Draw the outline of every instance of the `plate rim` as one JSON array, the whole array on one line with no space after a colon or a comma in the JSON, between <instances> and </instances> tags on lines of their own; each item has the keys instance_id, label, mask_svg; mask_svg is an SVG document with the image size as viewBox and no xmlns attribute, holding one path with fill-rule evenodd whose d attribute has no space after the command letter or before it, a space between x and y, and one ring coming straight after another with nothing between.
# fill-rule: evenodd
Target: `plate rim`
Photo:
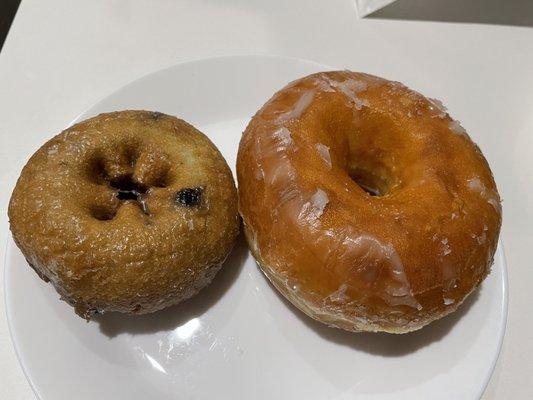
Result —
<instances>
[{"instance_id":1,"label":"plate rim","mask_svg":"<svg viewBox=\"0 0 533 400\"><path fill-rule=\"evenodd\" d=\"M313 60L292 56L282 55L274 53L251 53L220 55L201 57L197 57L178 62L152 71L139 76L112 90L84 109L62 129L66 129L78 122L97 105L115 93L129 87L154 75L166 72L184 64L190 64L227 59L244 58L242 59L255 58L262 58L281 59L299 62L309 64L313 64L322 68L325 67L328 71L339 70L341 68L336 67Z\"/></svg>"},{"instance_id":2,"label":"plate rim","mask_svg":"<svg viewBox=\"0 0 533 400\"><path fill-rule=\"evenodd\" d=\"M244 59L255 58L262 58L281 59L318 66L327 70L338 70L339 68L308 59L271 53L247 53L245 54L236 54L220 55L187 59L143 74L108 92L81 112L62 129L66 129L79 121L92 111L97 105L117 92L127 88L156 75L186 64L200 63L219 60L240 58ZM475 398L481 399L492 377L500 356L507 329L509 289L507 259L503 241L503 235L500 230L497 248L495 253L501 266L501 283L502 301L498 306L501 310L501 316L498 326L498 341L495 354L492 358L491 364ZM4 299L5 311L9 334L20 367L33 392L38 400L45 400L38 388L21 353L20 344L15 335L13 323L13 306L10 299L11 289L8 283L11 279L12 268L8 266L8 259L12 257L12 252L17 247L8 226L8 234L5 242L4 263Z\"/></svg>"},{"instance_id":3,"label":"plate rim","mask_svg":"<svg viewBox=\"0 0 533 400\"><path fill-rule=\"evenodd\" d=\"M495 254L498 254L499 260L501 262L502 270L501 274L502 276L502 314L499 326L500 328L498 333L499 337L495 356L489 369L489 373L485 378L485 380L480 388L477 399L481 399L492 377L500 356L507 329L508 309L508 299L509 295L507 263L505 249L503 243L503 237L501 229Z\"/></svg>"},{"instance_id":4,"label":"plate rim","mask_svg":"<svg viewBox=\"0 0 533 400\"><path fill-rule=\"evenodd\" d=\"M15 335L12 318L12 307L10 297L7 293L11 291L8 285L8 281L12 272L12 268L8 267L8 260L11 256L13 249L14 240L12 237L11 230L9 230L5 245L4 260L4 299L5 311L9 334L15 353L17 360L22 371L33 392L38 400L44 400L31 375L29 369L22 356L19 342Z\"/></svg>"}]
</instances>

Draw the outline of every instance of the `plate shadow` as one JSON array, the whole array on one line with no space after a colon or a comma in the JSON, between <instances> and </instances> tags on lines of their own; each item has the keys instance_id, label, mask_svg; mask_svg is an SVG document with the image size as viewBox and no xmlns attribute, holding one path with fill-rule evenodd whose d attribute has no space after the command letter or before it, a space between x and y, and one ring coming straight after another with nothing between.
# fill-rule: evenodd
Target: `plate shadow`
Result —
<instances>
[{"instance_id":1,"label":"plate shadow","mask_svg":"<svg viewBox=\"0 0 533 400\"><path fill-rule=\"evenodd\" d=\"M92 319L99 325L100 332L110 338L125 333L132 335L141 334L147 334L170 330L180 326L192 319L200 316L220 300L233 284L241 271L249 253L246 241L242 233L238 236L235 246L222 267L213 280L213 282L190 299L171 307L154 313L142 315L131 315L113 312L96 316Z\"/></svg>"},{"instance_id":2,"label":"plate shadow","mask_svg":"<svg viewBox=\"0 0 533 400\"><path fill-rule=\"evenodd\" d=\"M282 302L289 308L294 315L310 329L323 338L334 343L371 354L387 357L400 357L415 352L432 343L440 341L469 311L479 297L482 287L477 288L459 307L456 311L441 319L431 323L420 330L405 334L373 333L369 332L355 333L336 328L329 327L309 317L294 306L268 282L271 288Z\"/></svg>"}]
</instances>

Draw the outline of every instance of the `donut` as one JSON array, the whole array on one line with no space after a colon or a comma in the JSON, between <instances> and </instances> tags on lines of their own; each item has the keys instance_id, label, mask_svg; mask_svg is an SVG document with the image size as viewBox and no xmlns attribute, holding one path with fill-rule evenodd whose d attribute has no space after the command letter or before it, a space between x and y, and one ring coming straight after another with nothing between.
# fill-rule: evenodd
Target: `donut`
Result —
<instances>
[{"instance_id":1,"label":"donut","mask_svg":"<svg viewBox=\"0 0 533 400\"><path fill-rule=\"evenodd\" d=\"M51 282L63 300L73 306L77 314L88 319L94 314L112 311L133 314L150 313L178 303L190 297L210 283L233 247L240 227L237 205L237 194L231 171L219 151L207 137L185 121L158 112L138 111L122 111L102 114L74 125L45 143L30 159L23 169L12 194L8 211L12 236L30 265L43 280Z\"/></svg>"},{"instance_id":2,"label":"donut","mask_svg":"<svg viewBox=\"0 0 533 400\"><path fill-rule=\"evenodd\" d=\"M427 98L401 84L363 73L336 71L314 74L294 81L273 96L253 117L241 138L237 161L239 208L248 242L254 257L268 279L292 304L309 316L328 325L355 332L362 331L404 333L416 330L454 311L490 272L501 224L500 198L488 163L457 120L452 119L439 101Z\"/></svg>"}]
</instances>

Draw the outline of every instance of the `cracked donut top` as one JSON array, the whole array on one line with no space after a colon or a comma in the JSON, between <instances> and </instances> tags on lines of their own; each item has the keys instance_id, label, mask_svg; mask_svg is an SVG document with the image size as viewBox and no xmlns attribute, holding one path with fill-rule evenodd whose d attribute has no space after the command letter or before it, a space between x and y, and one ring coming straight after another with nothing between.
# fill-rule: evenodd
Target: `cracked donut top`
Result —
<instances>
[{"instance_id":1,"label":"cracked donut top","mask_svg":"<svg viewBox=\"0 0 533 400\"><path fill-rule=\"evenodd\" d=\"M235 186L231 172L221 154L206 136L184 121L158 112L138 111L122 111L100 115L72 126L43 145L31 158L23 170L13 193L9 208L11 229L15 240L29 262L43 278L50 280L62 296L82 315L92 312L115 311L141 313L154 311L190 297L209 282L233 246L239 227Z\"/></svg>"}]
</instances>

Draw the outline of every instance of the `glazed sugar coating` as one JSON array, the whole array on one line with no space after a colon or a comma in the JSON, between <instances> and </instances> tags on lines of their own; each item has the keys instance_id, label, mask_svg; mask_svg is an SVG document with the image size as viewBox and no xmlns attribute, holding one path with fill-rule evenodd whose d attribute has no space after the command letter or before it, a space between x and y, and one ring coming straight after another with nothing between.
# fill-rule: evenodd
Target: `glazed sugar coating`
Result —
<instances>
[{"instance_id":1,"label":"glazed sugar coating","mask_svg":"<svg viewBox=\"0 0 533 400\"><path fill-rule=\"evenodd\" d=\"M329 325L353 331L381 331L400 333L415 330L455 310L489 273L496 247L501 223L500 199L489 166L480 151L457 121L453 120L439 101L426 98L399 83L360 73L339 71L314 74L291 83L272 97L252 119L241 140L237 162L240 210L249 244L256 259L268 278L293 304L312 317Z\"/></svg>"},{"instance_id":2,"label":"glazed sugar coating","mask_svg":"<svg viewBox=\"0 0 533 400\"><path fill-rule=\"evenodd\" d=\"M110 311L130 313L149 313L177 303L193 295L211 281L232 248L239 230L236 190L231 172L223 157L207 137L184 121L162 113L143 111L122 111L99 115L70 127L46 143L33 155L24 168L13 192L9 206L10 227L15 241L30 264L43 279L51 281L64 300L73 306L79 315L88 318L92 313Z\"/></svg>"}]
</instances>

